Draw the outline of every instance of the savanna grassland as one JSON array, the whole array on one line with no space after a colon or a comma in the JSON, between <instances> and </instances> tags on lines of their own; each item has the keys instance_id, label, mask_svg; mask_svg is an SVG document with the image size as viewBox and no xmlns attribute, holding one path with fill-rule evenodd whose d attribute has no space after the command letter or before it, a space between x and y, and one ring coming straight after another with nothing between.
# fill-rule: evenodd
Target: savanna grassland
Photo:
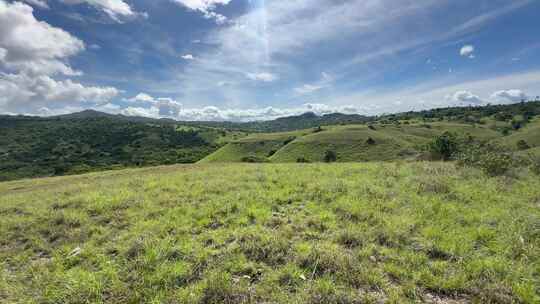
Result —
<instances>
[{"instance_id":1,"label":"savanna grassland","mask_svg":"<svg viewBox=\"0 0 540 304\"><path fill-rule=\"evenodd\" d=\"M219 164L179 165L0 183L0 302L9 303L540 303L540 178L525 169L501 177L491 177L474 168L458 167L452 163L403 162L311 164Z\"/></svg>"}]
</instances>

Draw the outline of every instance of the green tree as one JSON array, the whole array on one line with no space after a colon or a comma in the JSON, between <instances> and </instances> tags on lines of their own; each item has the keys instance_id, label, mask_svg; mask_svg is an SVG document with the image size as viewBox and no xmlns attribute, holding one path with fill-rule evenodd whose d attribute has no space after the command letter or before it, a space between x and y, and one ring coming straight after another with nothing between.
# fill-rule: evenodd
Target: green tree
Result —
<instances>
[{"instance_id":1,"label":"green tree","mask_svg":"<svg viewBox=\"0 0 540 304\"><path fill-rule=\"evenodd\" d=\"M441 135L435 138L435 140L428 145L429 152L431 153L432 157L446 161L448 161L454 154L458 152L458 147L459 147L457 139L454 133L446 132Z\"/></svg>"}]
</instances>

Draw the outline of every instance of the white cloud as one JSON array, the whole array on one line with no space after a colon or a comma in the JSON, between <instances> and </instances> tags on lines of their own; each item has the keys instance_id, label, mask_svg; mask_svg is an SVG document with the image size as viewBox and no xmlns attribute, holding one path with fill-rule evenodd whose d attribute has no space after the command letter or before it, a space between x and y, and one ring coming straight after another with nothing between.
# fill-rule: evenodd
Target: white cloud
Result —
<instances>
[{"instance_id":1,"label":"white cloud","mask_svg":"<svg viewBox=\"0 0 540 304\"><path fill-rule=\"evenodd\" d=\"M320 90L324 87L323 86L317 85L304 84L303 86L295 88L294 91L299 94L302 95L309 94Z\"/></svg>"},{"instance_id":2,"label":"white cloud","mask_svg":"<svg viewBox=\"0 0 540 304\"><path fill-rule=\"evenodd\" d=\"M301 95L305 95L313 93L325 88L328 87L333 80L333 77L329 74L325 72L321 72L321 78L317 83L313 84L304 84L303 86L294 88L294 90L297 94Z\"/></svg>"},{"instance_id":3,"label":"white cloud","mask_svg":"<svg viewBox=\"0 0 540 304\"><path fill-rule=\"evenodd\" d=\"M247 73L246 76L249 79L256 81L268 82L272 82L278 79L279 78L278 75L266 72L261 72L263 73Z\"/></svg>"},{"instance_id":4,"label":"white cloud","mask_svg":"<svg viewBox=\"0 0 540 304\"><path fill-rule=\"evenodd\" d=\"M519 88L528 96L540 95L540 89L538 85L540 81L540 70L527 71L529 72L516 73L481 79L472 79L462 78L456 83L454 77L442 80L436 80L398 90L385 91L377 90L370 90L347 95L329 96L326 100L333 104L353 104L364 113L372 115L383 113L392 113L460 105L468 105L467 101L471 102L492 103L508 103L508 100L495 99L491 98L494 93L499 91L503 88ZM399 105L394 104L396 100L402 101Z\"/></svg>"},{"instance_id":5,"label":"white cloud","mask_svg":"<svg viewBox=\"0 0 540 304\"><path fill-rule=\"evenodd\" d=\"M81 103L92 105L106 103L119 94L117 89L109 87L92 86L88 87L69 79L57 80L52 77L57 75L72 76L82 75L82 72L72 69L68 62L68 58L84 50L85 46L82 41L59 28L53 27L47 23L36 20L34 16L32 7L20 2L8 3L3 0L0 1L0 110L8 112L14 111L29 113L34 113L43 108L50 108L72 106Z\"/></svg>"},{"instance_id":6,"label":"white cloud","mask_svg":"<svg viewBox=\"0 0 540 304\"><path fill-rule=\"evenodd\" d=\"M157 118L161 118L165 117L185 121L232 121L241 122L263 120L269 120L287 116L298 115L308 112L312 112L318 115L334 113L356 114L360 111L355 107L350 105L344 106L333 106L317 103L307 103L298 107L284 108L268 107L257 109L224 109L214 106L209 106L198 108L185 108L181 104L170 98L155 98L145 93L141 93L136 96L125 100L140 103L140 106L131 106L121 110L121 114L135 116L143 116ZM147 106L142 106L145 102Z\"/></svg>"},{"instance_id":7,"label":"white cloud","mask_svg":"<svg viewBox=\"0 0 540 304\"><path fill-rule=\"evenodd\" d=\"M128 107L122 111L123 114L128 115L138 115L154 117L177 117L182 108L182 104L173 99L169 98L156 98L146 93L140 93L132 98L124 99L125 102L141 105L141 107L137 106L132 107ZM147 113L145 114L129 114L134 111L137 113Z\"/></svg>"},{"instance_id":8,"label":"white cloud","mask_svg":"<svg viewBox=\"0 0 540 304\"><path fill-rule=\"evenodd\" d=\"M3 49L4 55L0 57L0 65L9 70L35 74L51 74L60 73L68 75L75 75L80 73L73 70L64 60L65 58L73 55L85 49L84 43L80 40L61 29L53 27L44 22L40 22L33 17L33 8L20 2L10 3L0 0L0 49Z\"/></svg>"},{"instance_id":9,"label":"white cloud","mask_svg":"<svg viewBox=\"0 0 540 304\"><path fill-rule=\"evenodd\" d=\"M474 51L475 53L475 47L472 45L466 45L461 48L460 53L461 56L471 58L471 59L475 58Z\"/></svg>"},{"instance_id":10,"label":"white cloud","mask_svg":"<svg viewBox=\"0 0 540 304\"><path fill-rule=\"evenodd\" d=\"M458 105L479 105L485 102L478 96L469 91L458 91L451 95L448 95L446 99L449 101Z\"/></svg>"},{"instance_id":11,"label":"white cloud","mask_svg":"<svg viewBox=\"0 0 540 304\"><path fill-rule=\"evenodd\" d=\"M201 12L205 18L209 19L213 19L219 24L223 24L227 21L226 17L220 14L213 12L217 5L226 5L232 0L172 0L172 1L180 4L192 10Z\"/></svg>"},{"instance_id":12,"label":"white cloud","mask_svg":"<svg viewBox=\"0 0 540 304\"><path fill-rule=\"evenodd\" d=\"M518 102L524 100L526 100L530 97L522 91L518 89L511 89L509 90L501 90L496 92L491 95L491 99L492 99L499 102Z\"/></svg>"},{"instance_id":13,"label":"white cloud","mask_svg":"<svg viewBox=\"0 0 540 304\"><path fill-rule=\"evenodd\" d=\"M180 57L186 60L193 60L195 59L193 55L191 54L185 54L187 55L183 55Z\"/></svg>"},{"instance_id":14,"label":"white cloud","mask_svg":"<svg viewBox=\"0 0 540 304\"><path fill-rule=\"evenodd\" d=\"M133 10L130 5L123 0L59 0L66 4L72 5L79 4L86 4L93 7L98 10L101 11L117 22L123 22L124 19L131 19L140 16L146 18L149 16L145 13L138 13ZM32 5L42 8L49 8L47 0L22 0Z\"/></svg>"},{"instance_id":15,"label":"white cloud","mask_svg":"<svg viewBox=\"0 0 540 304\"><path fill-rule=\"evenodd\" d=\"M118 90L112 87L90 87L84 86L69 79L61 81L58 81L46 75L32 76L25 74L0 74L0 108L4 105L13 108L20 109L24 109L28 112L42 107L59 106L64 106L75 103L102 104L106 103L119 94Z\"/></svg>"},{"instance_id":16,"label":"white cloud","mask_svg":"<svg viewBox=\"0 0 540 304\"><path fill-rule=\"evenodd\" d=\"M140 93L132 98L124 99L124 101L134 103L142 102L151 103L155 103L155 98L145 93Z\"/></svg>"}]
</instances>

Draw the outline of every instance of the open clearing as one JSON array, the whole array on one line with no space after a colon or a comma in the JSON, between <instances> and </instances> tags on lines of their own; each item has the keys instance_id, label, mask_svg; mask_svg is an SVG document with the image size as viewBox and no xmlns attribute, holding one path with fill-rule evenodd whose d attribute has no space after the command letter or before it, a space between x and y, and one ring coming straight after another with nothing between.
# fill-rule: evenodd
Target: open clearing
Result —
<instances>
[{"instance_id":1,"label":"open clearing","mask_svg":"<svg viewBox=\"0 0 540 304\"><path fill-rule=\"evenodd\" d=\"M415 163L323 164L220 164L159 167L0 183L0 302L5 303L470 303L538 303L540 299L540 178L524 171L514 177L491 178L474 169L456 168L452 163Z\"/></svg>"}]
</instances>

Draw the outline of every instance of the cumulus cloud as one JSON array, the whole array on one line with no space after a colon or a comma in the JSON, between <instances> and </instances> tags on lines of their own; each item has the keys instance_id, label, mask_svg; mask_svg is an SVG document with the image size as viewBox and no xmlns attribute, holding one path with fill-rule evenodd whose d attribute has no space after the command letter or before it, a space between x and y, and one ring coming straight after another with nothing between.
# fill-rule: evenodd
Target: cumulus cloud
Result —
<instances>
[{"instance_id":1,"label":"cumulus cloud","mask_svg":"<svg viewBox=\"0 0 540 304\"><path fill-rule=\"evenodd\" d=\"M251 80L257 81L268 82L272 82L278 79L279 77L276 75L271 73L263 72L261 73L250 73L246 74L246 77Z\"/></svg>"},{"instance_id":2,"label":"cumulus cloud","mask_svg":"<svg viewBox=\"0 0 540 304\"><path fill-rule=\"evenodd\" d=\"M213 11L217 5L226 5L232 0L172 0L172 1L180 4L187 8L192 10L201 12L205 18L215 20L219 24L224 24L228 19L224 16Z\"/></svg>"},{"instance_id":3,"label":"cumulus cloud","mask_svg":"<svg viewBox=\"0 0 540 304\"><path fill-rule=\"evenodd\" d=\"M183 58L185 60L193 60L195 59L193 55L191 54L185 54L187 55L182 55L181 58Z\"/></svg>"},{"instance_id":4,"label":"cumulus cloud","mask_svg":"<svg viewBox=\"0 0 540 304\"><path fill-rule=\"evenodd\" d=\"M469 91L458 91L451 95L447 96L447 100L455 103L459 105L479 105L485 102L478 96Z\"/></svg>"},{"instance_id":5,"label":"cumulus cloud","mask_svg":"<svg viewBox=\"0 0 540 304\"><path fill-rule=\"evenodd\" d=\"M462 47L460 51L460 55L464 57L467 57L471 59L475 58L474 51L475 53L475 47L472 45L466 45Z\"/></svg>"},{"instance_id":6,"label":"cumulus cloud","mask_svg":"<svg viewBox=\"0 0 540 304\"><path fill-rule=\"evenodd\" d=\"M499 102L518 102L524 100L526 100L530 97L522 91L517 89L511 89L509 90L502 90L495 92L491 95L491 99L492 99Z\"/></svg>"},{"instance_id":7,"label":"cumulus cloud","mask_svg":"<svg viewBox=\"0 0 540 304\"><path fill-rule=\"evenodd\" d=\"M124 99L124 101L135 105L141 105L139 106L131 106L126 108L122 113L126 115L132 115L156 117L167 117L174 118L178 116L182 108L182 104L173 99L165 97L166 98L155 98L148 94L144 93L140 93L135 96L131 98ZM139 113L143 114L134 114L130 112ZM140 107L145 105L147 107Z\"/></svg>"},{"instance_id":8,"label":"cumulus cloud","mask_svg":"<svg viewBox=\"0 0 540 304\"><path fill-rule=\"evenodd\" d=\"M81 74L72 69L63 59L84 50L85 46L83 42L62 29L53 27L44 22L40 22L33 17L33 8L20 2L10 3L0 0L0 49L4 56L0 56L0 65L9 70L18 71L34 74L51 74L60 73L68 75Z\"/></svg>"},{"instance_id":9,"label":"cumulus cloud","mask_svg":"<svg viewBox=\"0 0 540 304\"><path fill-rule=\"evenodd\" d=\"M0 0L0 108L7 112L15 110L29 113L36 112L39 108L55 106L65 106L69 103L87 103L100 104L105 103L120 93L113 87L84 86L69 79L59 80L53 79L55 75L74 76L81 75L82 72L74 70L67 61L68 58L84 50L85 46L82 41L63 30L52 26L47 23L36 20L31 6L18 2L10 3Z\"/></svg>"},{"instance_id":10,"label":"cumulus cloud","mask_svg":"<svg viewBox=\"0 0 540 304\"><path fill-rule=\"evenodd\" d=\"M61 81L58 81L46 75L31 76L26 74L0 74L0 104L26 109L28 111L53 104L54 105L64 105L76 102L93 104L104 104L119 94L118 90L112 87L90 87L84 86L69 79Z\"/></svg>"},{"instance_id":11,"label":"cumulus cloud","mask_svg":"<svg viewBox=\"0 0 540 304\"><path fill-rule=\"evenodd\" d=\"M287 116L298 115L308 112L312 112L318 115L334 113L356 114L360 112L356 107L350 105L344 106L333 106L317 103L307 103L297 107L286 108L270 107L266 107L258 109L223 109L213 106L208 106L200 108L185 108L181 104L170 98L155 98L145 93L141 93L124 101L134 103L120 112L125 115L136 116L143 116L157 118L165 117L185 121L230 121L243 122L250 121L269 120Z\"/></svg>"}]
</instances>

